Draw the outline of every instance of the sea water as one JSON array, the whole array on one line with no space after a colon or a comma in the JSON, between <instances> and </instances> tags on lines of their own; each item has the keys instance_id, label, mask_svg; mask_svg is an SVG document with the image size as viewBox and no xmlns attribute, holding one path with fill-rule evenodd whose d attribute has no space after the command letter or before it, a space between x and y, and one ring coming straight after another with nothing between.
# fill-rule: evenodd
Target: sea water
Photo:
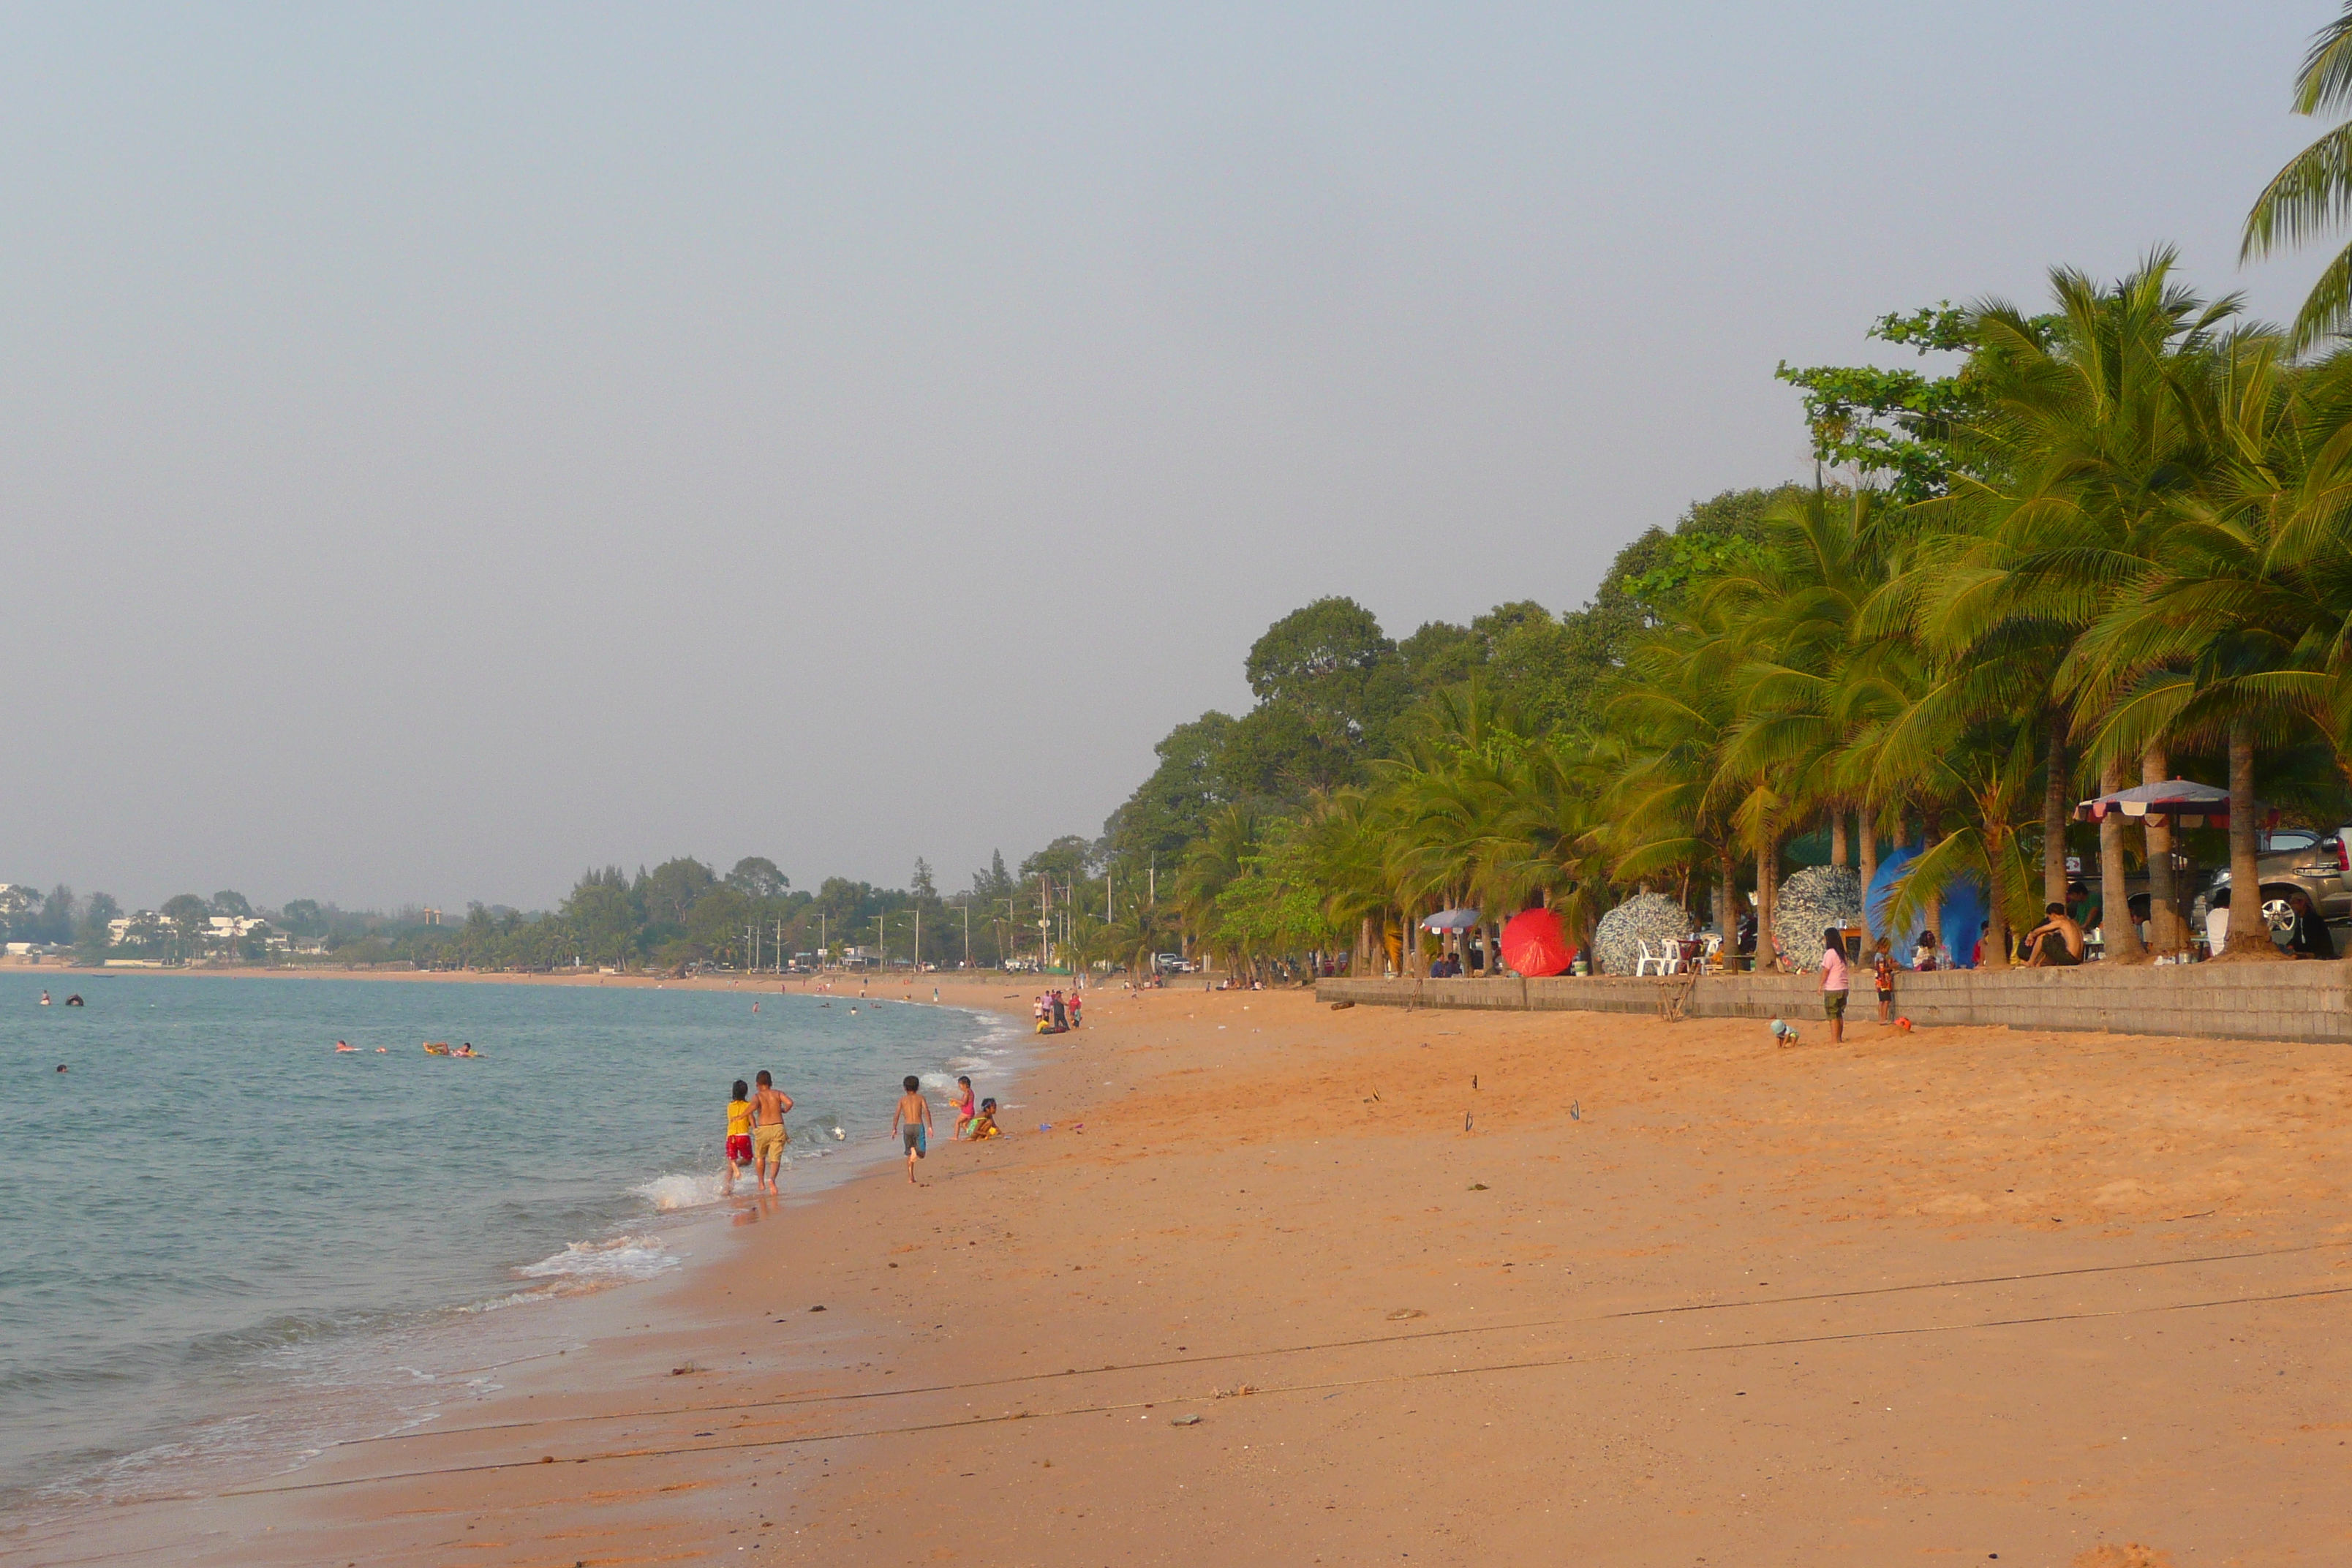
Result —
<instances>
[{"instance_id":1,"label":"sea water","mask_svg":"<svg viewBox=\"0 0 2352 1568\"><path fill-rule=\"evenodd\" d=\"M1014 1030L977 1012L794 993L748 978L730 990L16 971L0 975L0 1517L21 1524L78 1507L184 1493L293 1466L335 1438L415 1425L496 1385L497 1367L541 1350L562 1298L665 1275L700 1247L717 1247L723 1130L730 1085L766 1067L794 1100L786 1195L821 1186L882 1153L900 1077L1002 1072ZM426 1040L474 1045L478 1060L426 1055Z\"/></svg>"}]
</instances>

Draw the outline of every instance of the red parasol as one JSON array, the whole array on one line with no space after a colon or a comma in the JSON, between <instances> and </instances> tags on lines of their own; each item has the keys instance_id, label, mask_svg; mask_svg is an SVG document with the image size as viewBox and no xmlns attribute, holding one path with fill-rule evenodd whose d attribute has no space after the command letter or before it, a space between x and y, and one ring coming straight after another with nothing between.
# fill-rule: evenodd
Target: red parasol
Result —
<instances>
[{"instance_id":1,"label":"red parasol","mask_svg":"<svg viewBox=\"0 0 2352 1568\"><path fill-rule=\"evenodd\" d=\"M1570 964L1571 950L1562 931L1556 912L1544 907L1523 910L1505 924L1501 939L1502 953L1507 963L1523 976L1544 976L1562 973Z\"/></svg>"}]
</instances>

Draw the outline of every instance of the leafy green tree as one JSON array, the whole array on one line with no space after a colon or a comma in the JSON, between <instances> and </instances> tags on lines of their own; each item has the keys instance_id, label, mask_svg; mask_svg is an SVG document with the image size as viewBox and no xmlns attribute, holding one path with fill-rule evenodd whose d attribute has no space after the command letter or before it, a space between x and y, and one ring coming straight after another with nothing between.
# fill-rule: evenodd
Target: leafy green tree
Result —
<instances>
[{"instance_id":1,"label":"leafy green tree","mask_svg":"<svg viewBox=\"0 0 2352 1568\"><path fill-rule=\"evenodd\" d=\"M164 901L158 913L174 928L183 940L194 943L208 933L211 910L204 899L193 894L182 893Z\"/></svg>"},{"instance_id":2,"label":"leafy green tree","mask_svg":"<svg viewBox=\"0 0 2352 1568\"><path fill-rule=\"evenodd\" d=\"M978 903L984 905L1013 897L1015 886L1000 850L992 851L991 865L987 871L975 873L972 879L972 896Z\"/></svg>"},{"instance_id":3,"label":"leafy green tree","mask_svg":"<svg viewBox=\"0 0 2352 1568\"><path fill-rule=\"evenodd\" d=\"M59 944L73 942L75 934L76 899L69 886L61 883L55 886L43 900L34 927L36 940Z\"/></svg>"},{"instance_id":4,"label":"leafy green tree","mask_svg":"<svg viewBox=\"0 0 2352 1568\"><path fill-rule=\"evenodd\" d=\"M1828 366L1796 368L1782 361L1775 372L1777 378L1801 388L1806 422L1818 462L1852 469L1861 479L1885 483L1897 499L1907 503L1945 493L1954 469L1964 461L1953 444L1955 429L1974 420L1981 407L1981 391L1966 369L1942 377L1910 370ZM1864 335L1924 354L1937 353L1970 353L1977 346L1975 313L1945 301L1907 313L1891 313L1875 321Z\"/></svg>"},{"instance_id":5,"label":"leafy green tree","mask_svg":"<svg viewBox=\"0 0 2352 1568\"><path fill-rule=\"evenodd\" d=\"M252 907L242 894L233 890L223 890L215 893L210 900L211 912L220 916L245 919L254 918L255 912Z\"/></svg>"},{"instance_id":6,"label":"leafy green tree","mask_svg":"<svg viewBox=\"0 0 2352 1568\"><path fill-rule=\"evenodd\" d=\"M76 941L79 961L86 963L102 963L113 943L111 924L121 913L118 901L110 894L101 891L91 894L83 903Z\"/></svg>"},{"instance_id":7,"label":"leafy green tree","mask_svg":"<svg viewBox=\"0 0 2352 1568\"><path fill-rule=\"evenodd\" d=\"M709 867L691 858L679 858L664 862L648 874L641 873L638 895L649 926L667 928L673 932L684 930L688 913L698 900L719 884Z\"/></svg>"},{"instance_id":8,"label":"leafy green tree","mask_svg":"<svg viewBox=\"0 0 2352 1568\"><path fill-rule=\"evenodd\" d=\"M728 888L749 900L761 901L782 898L790 889L790 880L780 870L772 860L760 857L746 857L739 860L723 880Z\"/></svg>"},{"instance_id":9,"label":"leafy green tree","mask_svg":"<svg viewBox=\"0 0 2352 1568\"><path fill-rule=\"evenodd\" d=\"M1485 665L1490 655L1491 631L1433 620L1423 625L1398 645L1398 657L1406 683L1415 690L1424 691L1456 684ZM1547 622L1550 618L1539 606L1526 605Z\"/></svg>"}]
</instances>

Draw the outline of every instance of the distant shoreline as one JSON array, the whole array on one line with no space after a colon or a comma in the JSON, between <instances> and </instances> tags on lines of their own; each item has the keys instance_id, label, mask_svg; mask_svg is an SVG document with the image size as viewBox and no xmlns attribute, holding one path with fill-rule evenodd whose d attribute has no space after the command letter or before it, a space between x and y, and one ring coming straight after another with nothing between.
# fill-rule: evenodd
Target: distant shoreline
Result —
<instances>
[{"instance_id":1,"label":"distant shoreline","mask_svg":"<svg viewBox=\"0 0 2352 1568\"><path fill-rule=\"evenodd\" d=\"M57 975L53 990L70 990L82 980L165 977L487 984L716 991L751 991L788 994L815 994L820 975L735 974L681 977L646 973L614 974L595 971L537 973L378 969L349 970L255 966L226 967L88 969L18 963L6 965L0 973ZM1015 987L1012 1000L1022 1001L1034 990L1069 985L1071 977L978 972L943 971L884 980L841 971L833 974L834 994L856 994L859 984L876 999L929 1002L928 989L940 989L941 1005L982 1005L971 994L989 990L997 1010L1016 1011L1003 1005L1005 986Z\"/></svg>"}]
</instances>

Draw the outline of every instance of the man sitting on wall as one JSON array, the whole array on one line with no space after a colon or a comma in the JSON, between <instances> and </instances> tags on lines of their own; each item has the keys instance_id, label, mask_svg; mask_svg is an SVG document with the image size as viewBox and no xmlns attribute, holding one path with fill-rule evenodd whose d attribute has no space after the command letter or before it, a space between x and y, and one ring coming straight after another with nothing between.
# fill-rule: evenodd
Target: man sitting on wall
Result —
<instances>
[{"instance_id":1,"label":"man sitting on wall","mask_svg":"<svg viewBox=\"0 0 2352 1568\"><path fill-rule=\"evenodd\" d=\"M2053 900L2045 907L2046 921L2022 939L2028 952L2027 964L2032 967L2079 965L2085 952L2084 929L2068 912L2065 905Z\"/></svg>"}]
</instances>

